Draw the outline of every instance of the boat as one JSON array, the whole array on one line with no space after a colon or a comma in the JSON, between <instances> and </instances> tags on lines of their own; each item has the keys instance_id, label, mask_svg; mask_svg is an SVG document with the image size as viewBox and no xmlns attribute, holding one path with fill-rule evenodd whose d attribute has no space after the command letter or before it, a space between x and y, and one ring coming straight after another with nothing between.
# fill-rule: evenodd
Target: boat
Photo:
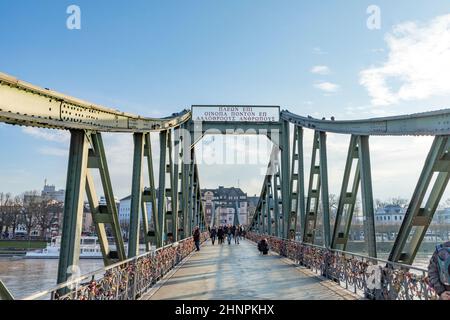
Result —
<instances>
[{"instance_id":1,"label":"boat","mask_svg":"<svg viewBox=\"0 0 450 320\"><path fill-rule=\"evenodd\" d=\"M25 254L24 259L55 259L59 258L60 252L61 240L61 236L56 236L51 238L51 242L47 244L46 248L40 250L30 251ZM101 248L97 237L93 236L82 236L80 240L80 259L103 259ZM111 247L115 247L113 244ZM115 248L110 248L113 250Z\"/></svg>"}]
</instances>

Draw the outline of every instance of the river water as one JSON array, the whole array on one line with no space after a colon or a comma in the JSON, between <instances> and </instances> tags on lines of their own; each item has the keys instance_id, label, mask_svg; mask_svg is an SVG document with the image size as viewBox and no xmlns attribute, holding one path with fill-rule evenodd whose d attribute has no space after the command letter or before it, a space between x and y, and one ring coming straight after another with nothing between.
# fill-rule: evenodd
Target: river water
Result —
<instances>
[{"instance_id":1,"label":"river water","mask_svg":"<svg viewBox=\"0 0 450 320\"><path fill-rule=\"evenodd\" d=\"M42 290L46 290L55 286L56 286L56 282L58 265L58 259L28 259L6 258L0 258L0 278L17 300L18 299L24 298ZM80 266L81 274L85 274L103 268L103 259L80 259Z\"/></svg>"},{"instance_id":2,"label":"river water","mask_svg":"<svg viewBox=\"0 0 450 320\"><path fill-rule=\"evenodd\" d=\"M58 259L28 259L6 258L0 258L0 278L12 293L16 299L24 298L40 291L46 290L56 286L57 271L58 265ZM103 259L80 259L80 266L81 274L89 273L103 268ZM414 266L426 269L428 264L429 256L417 256ZM385 259L386 257L381 255L380 258Z\"/></svg>"}]
</instances>

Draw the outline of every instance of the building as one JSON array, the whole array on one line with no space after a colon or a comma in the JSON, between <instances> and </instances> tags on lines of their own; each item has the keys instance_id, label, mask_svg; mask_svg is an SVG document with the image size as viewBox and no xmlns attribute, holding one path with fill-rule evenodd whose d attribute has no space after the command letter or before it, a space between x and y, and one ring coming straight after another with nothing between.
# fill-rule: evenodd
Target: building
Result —
<instances>
[{"instance_id":1,"label":"building","mask_svg":"<svg viewBox=\"0 0 450 320\"><path fill-rule=\"evenodd\" d=\"M256 210L260 197L255 195L251 197L247 197L248 205L248 209L247 207L248 213L247 225L251 224L251 221L256 211Z\"/></svg>"},{"instance_id":2,"label":"building","mask_svg":"<svg viewBox=\"0 0 450 320\"><path fill-rule=\"evenodd\" d=\"M43 190L41 191L41 195L42 199L49 200L53 200L59 202L64 202L65 200L65 190L61 189L56 191L56 187L53 185L47 185L45 182Z\"/></svg>"},{"instance_id":3,"label":"building","mask_svg":"<svg viewBox=\"0 0 450 320\"><path fill-rule=\"evenodd\" d=\"M450 208L443 208L445 209L437 210L435 216L434 214L433 222L439 224L450 224Z\"/></svg>"},{"instance_id":4,"label":"building","mask_svg":"<svg viewBox=\"0 0 450 320\"><path fill-rule=\"evenodd\" d=\"M403 206L390 204L382 207L377 208L375 212L375 223L381 225L394 225L401 224L403 221L406 212L406 208Z\"/></svg>"},{"instance_id":5,"label":"building","mask_svg":"<svg viewBox=\"0 0 450 320\"><path fill-rule=\"evenodd\" d=\"M118 208L119 216L119 224L122 226L128 226L130 221L131 203L131 195L129 195L119 201L119 210ZM152 225L152 203L147 201L146 205L148 217L148 223ZM140 213L141 215L141 209L140 211L139 215Z\"/></svg>"},{"instance_id":6,"label":"building","mask_svg":"<svg viewBox=\"0 0 450 320\"><path fill-rule=\"evenodd\" d=\"M244 225L248 224L248 219L249 215L248 210L248 205L247 194L243 192L240 188L231 187L227 188L220 186L216 189L204 189L201 191L203 204L205 211L205 217L207 225L210 225L213 218L215 218L214 224L240 224ZM235 217L236 213L239 221L235 221Z\"/></svg>"}]
</instances>

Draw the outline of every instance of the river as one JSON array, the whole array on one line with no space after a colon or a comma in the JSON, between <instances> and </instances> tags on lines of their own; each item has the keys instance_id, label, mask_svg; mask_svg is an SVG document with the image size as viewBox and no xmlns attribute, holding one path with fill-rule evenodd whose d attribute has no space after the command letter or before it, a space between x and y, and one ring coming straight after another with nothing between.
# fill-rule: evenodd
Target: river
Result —
<instances>
[{"instance_id":1,"label":"river","mask_svg":"<svg viewBox=\"0 0 450 320\"><path fill-rule=\"evenodd\" d=\"M24 298L34 293L54 287L56 283L58 263L58 259L28 259L6 258L0 258L0 278L17 300L18 299ZM103 268L103 259L80 259L80 265L81 275Z\"/></svg>"}]
</instances>

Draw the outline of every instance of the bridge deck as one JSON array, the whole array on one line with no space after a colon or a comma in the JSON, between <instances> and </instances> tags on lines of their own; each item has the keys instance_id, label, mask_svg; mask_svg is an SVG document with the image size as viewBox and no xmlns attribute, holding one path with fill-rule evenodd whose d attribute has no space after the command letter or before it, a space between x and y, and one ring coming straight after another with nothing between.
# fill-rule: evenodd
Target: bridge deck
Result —
<instances>
[{"instance_id":1,"label":"bridge deck","mask_svg":"<svg viewBox=\"0 0 450 320\"><path fill-rule=\"evenodd\" d=\"M221 246L217 245L212 246L210 241L206 242L202 247L200 252L195 253L179 268L162 280L161 284L145 295L142 299L153 300L216 300L220 299L229 300L251 300L255 299L282 300L333 300L356 299L356 297L335 283L315 276L311 271L297 267L291 262L274 254L266 256L259 255L255 245L249 241L241 240L241 245L235 245L233 241L230 246L226 243Z\"/></svg>"}]
</instances>

